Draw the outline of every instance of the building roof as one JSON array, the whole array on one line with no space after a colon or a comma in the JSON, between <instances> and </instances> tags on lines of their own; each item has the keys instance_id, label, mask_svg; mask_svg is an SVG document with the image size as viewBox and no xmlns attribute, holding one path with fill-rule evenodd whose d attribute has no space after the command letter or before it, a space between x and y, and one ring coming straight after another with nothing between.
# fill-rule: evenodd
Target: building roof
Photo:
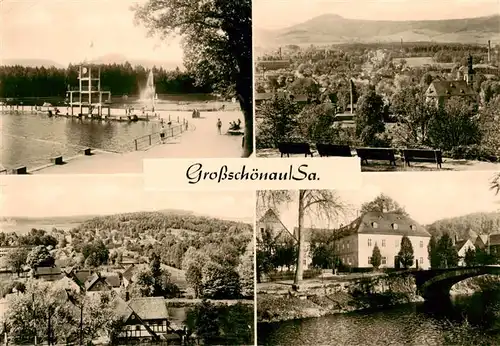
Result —
<instances>
[{"instance_id":1,"label":"building roof","mask_svg":"<svg viewBox=\"0 0 500 346\"><path fill-rule=\"evenodd\" d=\"M34 270L34 276L41 279L46 280L53 281L62 278L62 272L60 268L58 267L39 267Z\"/></svg>"},{"instance_id":2,"label":"building roof","mask_svg":"<svg viewBox=\"0 0 500 346\"><path fill-rule=\"evenodd\" d=\"M144 321L151 320L168 319L168 311L163 297L147 297L145 298L134 298L129 301L128 306Z\"/></svg>"},{"instance_id":3,"label":"building roof","mask_svg":"<svg viewBox=\"0 0 500 346\"><path fill-rule=\"evenodd\" d=\"M98 273L94 273L85 283L85 288L87 291L89 290L95 285L99 282L103 282L104 283L110 288L112 287L107 281L105 276L102 276Z\"/></svg>"},{"instance_id":4,"label":"building roof","mask_svg":"<svg viewBox=\"0 0 500 346\"><path fill-rule=\"evenodd\" d=\"M472 96L476 95L475 93L464 80L455 80L449 81L433 81L429 86L426 92L426 96L431 97L441 97L464 96Z\"/></svg>"},{"instance_id":5,"label":"building roof","mask_svg":"<svg viewBox=\"0 0 500 346\"><path fill-rule=\"evenodd\" d=\"M459 240L455 242L455 249L458 251L460 251L469 240L470 239L467 239L463 240Z\"/></svg>"},{"instance_id":6,"label":"building roof","mask_svg":"<svg viewBox=\"0 0 500 346\"><path fill-rule=\"evenodd\" d=\"M122 273L122 277L130 281L134 274L135 274L136 270L136 266L135 264L132 264Z\"/></svg>"},{"instance_id":7,"label":"building roof","mask_svg":"<svg viewBox=\"0 0 500 346\"><path fill-rule=\"evenodd\" d=\"M489 235L489 245L491 245L495 246L500 245L500 233L493 233Z\"/></svg>"},{"instance_id":8,"label":"building roof","mask_svg":"<svg viewBox=\"0 0 500 346\"><path fill-rule=\"evenodd\" d=\"M82 269L80 270L73 270L72 273L74 278L77 279L79 285L84 285L87 280L92 276L92 271L87 269Z\"/></svg>"},{"instance_id":9,"label":"building roof","mask_svg":"<svg viewBox=\"0 0 500 346\"><path fill-rule=\"evenodd\" d=\"M102 275L105 279L108 284L112 287L116 288L121 286L121 279L118 273L110 272L105 272L107 273L102 273Z\"/></svg>"},{"instance_id":10,"label":"building roof","mask_svg":"<svg viewBox=\"0 0 500 346\"><path fill-rule=\"evenodd\" d=\"M342 237L352 234L376 234L410 236L431 237L431 234L422 226L408 216L393 212L381 212L373 211L365 213L356 219L350 224L340 229L339 231Z\"/></svg>"},{"instance_id":11,"label":"building roof","mask_svg":"<svg viewBox=\"0 0 500 346\"><path fill-rule=\"evenodd\" d=\"M274 233L275 239L276 240L278 240L285 241L291 238L294 240L297 240L294 236L287 228L282 222L274 210L270 209L268 209L265 214L261 217L258 223L269 223L278 224L280 228L282 229L275 234ZM262 233L261 235L259 230L259 238L262 238Z\"/></svg>"}]
</instances>

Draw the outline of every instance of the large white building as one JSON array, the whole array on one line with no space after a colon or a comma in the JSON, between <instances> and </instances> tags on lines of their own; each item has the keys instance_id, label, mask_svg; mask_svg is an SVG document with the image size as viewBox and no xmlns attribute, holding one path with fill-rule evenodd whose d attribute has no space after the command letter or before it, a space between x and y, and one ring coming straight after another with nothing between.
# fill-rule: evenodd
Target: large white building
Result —
<instances>
[{"instance_id":1,"label":"large white building","mask_svg":"<svg viewBox=\"0 0 500 346\"><path fill-rule=\"evenodd\" d=\"M372 268L370 261L376 243L379 248L383 259L380 268L397 268L397 259L402 238L406 235L411 241L414 253L414 261L413 268L427 269L431 267L428 257L428 246L431 236L426 229L408 216L393 212L368 212L363 214L348 225L337 229L326 229L304 228L303 233L305 241L305 254L304 265L307 270L312 264L312 255L310 249L311 240L316 232L331 234L331 241L334 241L337 254L344 265L355 268ZM298 227L294 228L293 234L287 229L273 211L269 210L257 223L257 240L261 240L263 231L270 231L274 238L283 241L291 240L296 242L298 238Z\"/></svg>"},{"instance_id":2,"label":"large white building","mask_svg":"<svg viewBox=\"0 0 500 346\"><path fill-rule=\"evenodd\" d=\"M408 237L412 244L414 255L414 262L413 267L427 269L431 266L428 257L428 246L431 236L426 229L408 216L393 212L366 212L348 225L337 230L336 241L335 247L343 264L353 267L361 268L372 267L370 263L374 247L377 245L380 250L382 259L380 268L393 268L398 267L398 261L397 257L400 250L401 241L404 235Z\"/></svg>"}]
</instances>

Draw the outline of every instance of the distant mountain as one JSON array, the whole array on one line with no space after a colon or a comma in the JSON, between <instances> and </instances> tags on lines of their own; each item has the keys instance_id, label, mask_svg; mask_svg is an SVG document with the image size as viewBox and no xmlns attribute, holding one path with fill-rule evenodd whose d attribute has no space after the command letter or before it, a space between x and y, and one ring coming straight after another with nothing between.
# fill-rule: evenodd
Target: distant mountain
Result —
<instances>
[{"instance_id":1,"label":"distant mountain","mask_svg":"<svg viewBox=\"0 0 500 346\"><path fill-rule=\"evenodd\" d=\"M54 61L46 59L1 59L0 61L0 65L9 66L18 65L26 67L44 67L46 68L51 67L62 68L66 67Z\"/></svg>"},{"instance_id":2,"label":"distant mountain","mask_svg":"<svg viewBox=\"0 0 500 346\"><path fill-rule=\"evenodd\" d=\"M475 238L478 234L488 234L498 232L500 232L500 212L491 212L487 213L474 213L457 217L444 219L436 221L431 224L426 226L427 229L430 233L439 237L446 232L453 238L456 236L459 239Z\"/></svg>"},{"instance_id":3,"label":"distant mountain","mask_svg":"<svg viewBox=\"0 0 500 346\"><path fill-rule=\"evenodd\" d=\"M383 42L398 42L402 39L407 42L423 41L469 43L485 43L490 40L494 43L500 43L500 15L473 18L438 20L408 21L384 21L349 19L333 14L325 14L299 24L281 30L273 31L254 30L256 45L261 46L296 44L330 44L362 42L366 43Z\"/></svg>"},{"instance_id":4,"label":"distant mountain","mask_svg":"<svg viewBox=\"0 0 500 346\"><path fill-rule=\"evenodd\" d=\"M155 66L158 67L162 67L167 70L173 70L178 67L182 70L184 68L182 63L165 61L161 61L138 59L129 59L125 56L120 54L108 54L89 61L92 63L103 64L123 64L128 61L133 66L140 65L147 69L150 69ZM0 65L8 66L17 65L28 67L47 67L66 68L67 66L61 64L51 60L45 59L0 59ZM72 64L77 64L80 62L76 62Z\"/></svg>"},{"instance_id":5,"label":"distant mountain","mask_svg":"<svg viewBox=\"0 0 500 346\"><path fill-rule=\"evenodd\" d=\"M94 215L90 214L86 215L66 216L55 216L39 218L29 217L6 217L0 218L0 232L3 230L9 232L18 228L24 232L28 231L29 229L38 227L42 228L46 225L50 226L51 228L45 230L51 230L52 226L63 225L70 225L74 226L94 218L113 215L117 215L116 212L115 214L105 215ZM253 218L216 217L187 210L167 209L155 211L155 212L168 215L173 214L177 216L194 216L221 219L228 221L240 222L244 223L253 224ZM122 213L125 214L132 214L130 213ZM151 211L144 211L147 213Z\"/></svg>"},{"instance_id":6,"label":"distant mountain","mask_svg":"<svg viewBox=\"0 0 500 346\"><path fill-rule=\"evenodd\" d=\"M133 66L139 65L145 67L143 68L149 69L155 66L158 67L162 67L167 70L173 70L179 67L179 69L183 69L183 64L179 62L165 61L161 61L138 59L129 59L125 56L120 54L108 54L97 58L90 61L93 63L104 64L125 64L123 63L128 62Z\"/></svg>"}]
</instances>

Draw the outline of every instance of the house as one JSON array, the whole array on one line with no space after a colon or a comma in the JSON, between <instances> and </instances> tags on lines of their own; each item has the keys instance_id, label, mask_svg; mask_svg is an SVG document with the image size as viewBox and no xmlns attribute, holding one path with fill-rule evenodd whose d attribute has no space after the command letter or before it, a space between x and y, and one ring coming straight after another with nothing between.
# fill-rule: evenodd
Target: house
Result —
<instances>
[{"instance_id":1,"label":"house","mask_svg":"<svg viewBox=\"0 0 500 346\"><path fill-rule=\"evenodd\" d=\"M426 101L436 105L438 107L444 106L445 102L451 97L464 97L468 98L472 101L477 100L477 95L467 83L465 80L443 80L441 81L434 81L430 84L425 93Z\"/></svg>"},{"instance_id":2,"label":"house","mask_svg":"<svg viewBox=\"0 0 500 346\"><path fill-rule=\"evenodd\" d=\"M472 56L469 56L468 60L467 69L463 76L463 80L451 80L433 81L427 89L425 94L427 102L433 103L438 107L442 107L450 97L465 97L472 101L478 101L478 95L473 91L472 87L475 80L475 71L473 67Z\"/></svg>"},{"instance_id":3,"label":"house","mask_svg":"<svg viewBox=\"0 0 500 346\"><path fill-rule=\"evenodd\" d=\"M57 281L56 285L67 290L78 292L82 291L82 287L75 282L72 277L71 278L68 274L64 274L62 278Z\"/></svg>"},{"instance_id":4,"label":"house","mask_svg":"<svg viewBox=\"0 0 500 346\"><path fill-rule=\"evenodd\" d=\"M33 270L32 274L35 279L41 279L47 281L56 281L62 278L63 278L64 275L59 267L38 267Z\"/></svg>"},{"instance_id":5,"label":"house","mask_svg":"<svg viewBox=\"0 0 500 346\"><path fill-rule=\"evenodd\" d=\"M489 236L489 250L490 254L496 256L494 257L500 258L500 233L491 233Z\"/></svg>"},{"instance_id":6,"label":"house","mask_svg":"<svg viewBox=\"0 0 500 346\"><path fill-rule=\"evenodd\" d=\"M66 276L71 279L79 286L81 290L85 290L85 284L91 277L93 273L91 270L85 269L76 269L72 268L66 272Z\"/></svg>"},{"instance_id":7,"label":"house","mask_svg":"<svg viewBox=\"0 0 500 346\"><path fill-rule=\"evenodd\" d=\"M112 291L113 287L109 284L105 276L103 276L99 273L94 273L85 283L84 287L87 294L90 295L94 294L98 294L102 292L108 292Z\"/></svg>"},{"instance_id":8,"label":"house","mask_svg":"<svg viewBox=\"0 0 500 346\"><path fill-rule=\"evenodd\" d=\"M426 269L430 267L428 256L428 245L431 235L425 228L409 217L395 212L384 212L372 211L363 214L348 225L337 230L337 237L335 246L343 264L351 267L364 268L373 267L370 264L374 246L377 245L381 253L381 268L398 268L400 264L398 257L401 241L403 236L407 236L412 243L414 254L414 262L413 267Z\"/></svg>"},{"instance_id":9,"label":"house","mask_svg":"<svg viewBox=\"0 0 500 346\"><path fill-rule=\"evenodd\" d=\"M169 330L169 315L164 298L160 297L135 298L127 302L117 296L114 301L115 307L115 312L121 317L123 324L122 329L117 337L122 340L128 340L132 339L139 340L144 339L163 340L167 339L167 335Z\"/></svg>"},{"instance_id":10,"label":"house","mask_svg":"<svg viewBox=\"0 0 500 346\"><path fill-rule=\"evenodd\" d=\"M477 249L483 250L487 249L488 243L488 235L486 234L479 234L474 242L474 246L476 250Z\"/></svg>"},{"instance_id":11,"label":"house","mask_svg":"<svg viewBox=\"0 0 500 346\"><path fill-rule=\"evenodd\" d=\"M276 242L284 243L289 241L296 242L296 238L294 236L281 221L274 210L270 209L257 221L257 228L256 232L257 242L262 242L263 237L267 234L264 232L269 232L269 234Z\"/></svg>"},{"instance_id":12,"label":"house","mask_svg":"<svg viewBox=\"0 0 500 346\"><path fill-rule=\"evenodd\" d=\"M261 60L255 63L258 70L265 71L269 71L289 68L291 64L291 60L287 59L289 60Z\"/></svg>"},{"instance_id":13,"label":"house","mask_svg":"<svg viewBox=\"0 0 500 346\"><path fill-rule=\"evenodd\" d=\"M475 246L474 245L470 239L465 239L467 240L459 240L455 242L455 248L457 251L459 258L458 266L464 266L466 265L465 260L465 254L470 250L475 250Z\"/></svg>"}]
</instances>

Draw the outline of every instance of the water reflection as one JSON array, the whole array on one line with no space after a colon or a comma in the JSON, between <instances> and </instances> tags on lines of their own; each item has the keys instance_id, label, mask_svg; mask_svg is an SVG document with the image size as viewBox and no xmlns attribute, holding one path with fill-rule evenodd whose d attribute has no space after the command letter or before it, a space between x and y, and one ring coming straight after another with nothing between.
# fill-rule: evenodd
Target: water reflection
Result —
<instances>
[{"instance_id":1,"label":"water reflection","mask_svg":"<svg viewBox=\"0 0 500 346\"><path fill-rule=\"evenodd\" d=\"M357 345L361 346L372 345L438 345L449 344L450 340L472 340L467 334L465 338L455 334L464 333L462 326L465 320L484 335L479 337L481 342L500 345L499 315L500 307L500 292L491 292L468 297L459 297L440 304L432 303L410 304L382 311L368 312L360 312L271 324L260 324L258 328L259 345ZM471 345L470 341L465 341L460 345ZM476 339L473 344L478 345Z\"/></svg>"},{"instance_id":2,"label":"water reflection","mask_svg":"<svg viewBox=\"0 0 500 346\"><path fill-rule=\"evenodd\" d=\"M7 168L23 165L30 167L47 163L49 158L56 155L73 156L86 146L114 152L124 152L133 150L133 139L151 133L158 128L158 124L138 121L134 123L58 117L49 118L45 115L3 113L0 117L0 129L2 136L1 163Z\"/></svg>"}]
</instances>

